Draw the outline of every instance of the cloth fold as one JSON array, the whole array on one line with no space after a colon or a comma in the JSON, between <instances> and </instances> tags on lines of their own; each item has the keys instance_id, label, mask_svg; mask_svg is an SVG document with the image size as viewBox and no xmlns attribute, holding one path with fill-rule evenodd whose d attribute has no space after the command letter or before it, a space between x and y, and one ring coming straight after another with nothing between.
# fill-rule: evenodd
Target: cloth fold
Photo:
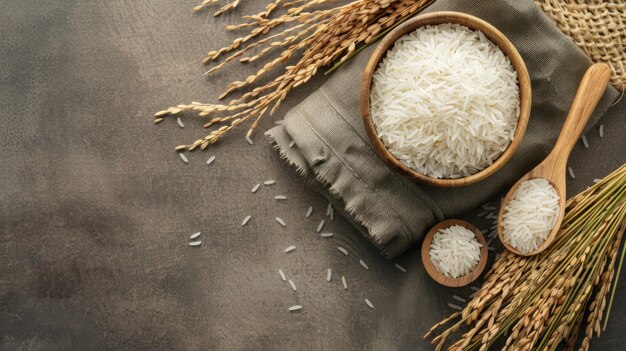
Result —
<instances>
[{"instance_id":1,"label":"cloth fold","mask_svg":"<svg viewBox=\"0 0 626 351\"><path fill-rule=\"evenodd\" d=\"M486 20L504 33L516 47L526 62L531 79L533 100L530 120L523 140L515 154L505 166L486 180L462 188L436 188L415 183L391 169L373 152L363 127L359 109L359 87L363 69L375 45L366 49L332 75L329 80L298 105L288 112L282 124L267 131L266 136L273 143L287 163L295 167L308 183L326 196L344 216L354 224L369 241L387 258L396 257L422 238L426 230L442 219L459 217L505 191L522 175L543 160L555 142L572 101L581 78L591 62L541 11L531 0L504 0L493 2L474 0L438 0L421 13L447 10L464 12ZM618 96L618 92L609 86L587 127L592 126Z\"/></svg>"}]
</instances>

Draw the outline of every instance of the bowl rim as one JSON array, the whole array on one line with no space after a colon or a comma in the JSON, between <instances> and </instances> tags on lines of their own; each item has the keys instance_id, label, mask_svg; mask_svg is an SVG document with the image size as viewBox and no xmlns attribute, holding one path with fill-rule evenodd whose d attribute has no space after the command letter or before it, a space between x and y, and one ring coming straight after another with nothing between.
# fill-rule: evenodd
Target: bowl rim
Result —
<instances>
[{"instance_id":1,"label":"bowl rim","mask_svg":"<svg viewBox=\"0 0 626 351\"><path fill-rule=\"evenodd\" d=\"M454 288L468 285L477 279L483 272L486 267L488 259L487 244L484 236L478 228L472 224L466 221L458 219L448 219L435 224L427 233L424 238L421 249L421 257L424 268L430 277L438 283L445 286ZM455 225L460 225L474 232L476 238L481 245L479 261L471 272L463 276L455 278L449 278L436 269L430 258L429 249L435 234L441 229L450 227Z\"/></svg>"},{"instance_id":2,"label":"bowl rim","mask_svg":"<svg viewBox=\"0 0 626 351\"><path fill-rule=\"evenodd\" d=\"M512 157L524 136L530 115L531 101L531 86L530 79L525 62L517 50L504 34L487 22L477 17L464 13L449 11L441 11L420 15L407 21L384 37L372 53L366 65L362 75L360 91L360 110L366 132L375 152L391 167L408 176L413 180L429 185L443 187L456 187L470 185L486 178L504 166ZM456 178L434 178L420 173L404 164L389 152L377 135L376 128L370 114L370 93L373 75L380 61L399 38L406 34L426 25L436 25L445 23L454 23L463 25L473 30L481 31L486 37L500 48L510 60L517 74L520 99L520 109L517 127L512 140L502 154L490 165L478 172L466 177Z\"/></svg>"}]
</instances>

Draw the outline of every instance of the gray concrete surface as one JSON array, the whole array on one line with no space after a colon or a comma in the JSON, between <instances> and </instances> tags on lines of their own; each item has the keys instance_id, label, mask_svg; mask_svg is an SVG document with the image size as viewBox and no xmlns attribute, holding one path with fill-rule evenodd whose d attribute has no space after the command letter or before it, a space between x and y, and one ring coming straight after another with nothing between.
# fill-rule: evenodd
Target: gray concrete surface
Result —
<instances>
[{"instance_id":1,"label":"gray concrete surface","mask_svg":"<svg viewBox=\"0 0 626 351\"><path fill-rule=\"evenodd\" d=\"M424 274L417 247L394 262L386 261L340 217L325 225L336 237L322 241L314 231L324 214L327 201L306 188L259 134L253 147L245 143L242 132L203 153L192 153L186 166L172 150L173 146L202 136L201 120L188 117L182 130L171 119L155 127L152 112L179 102L212 100L228 82L248 74L248 68L233 64L209 80L203 79L200 61L206 51L222 46L235 37L222 31L224 25L237 22L238 15L259 11L265 2L243 1L238 12L217 19L190 13L197 0L149 0L65 1L3 0L0 13L0 159L0 350L424 350L432 348L420 338L432 324L449 314L453 294L468 296L471 290L441 288ZM578 178L568 184L572 194L626 162L626 99L604 117L605 139L591 131L588 151L578 144L570 161ZM626 282L621 279L607 332L591 345L595 350L622 349L626 344ZM283 112L323 81L321 77L290 97ZM187 247L188 235L201 230L202 247ZM269 178L278 183L251 195L251 186ZM281 267L299 288L296 294L277 275ZM299 313L287 313L287 306L301 303L305 308ZM392 267L396 261L409 268L405 275ZM326 268L334 269L333 281L325 282ZM316 207L311 219L303 218L308 206ZM246 228L239 225L246 214L253 216ZM288 201L276 203L272 196L286 194ZM204 162L211 154L218 158L209 168ZM346 258L335 247L345 246L351 254ZM349 290L342 290L340 276L347 278ZM278 215L288 223L285 229L275 222ZM284 255L283 249L296 244L296 251ZM364 297L374 302L373 311L364 304ZM369 272L358 264L359 258L368 263ZM261 132L273 124L268 119L260 128Z\"/></svg>"}]
</instances>

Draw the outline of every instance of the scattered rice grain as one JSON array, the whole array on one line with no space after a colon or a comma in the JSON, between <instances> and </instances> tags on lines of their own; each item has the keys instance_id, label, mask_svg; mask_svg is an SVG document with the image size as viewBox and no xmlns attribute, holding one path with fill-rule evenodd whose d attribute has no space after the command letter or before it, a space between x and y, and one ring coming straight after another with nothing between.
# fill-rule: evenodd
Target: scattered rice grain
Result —
<instances>
[{"instance_id":1,"label":"scattered rice grain","mask_svg":"<svg viewBox=\"0 0 626 351\"><path fill-rule=\"evenodd\" d=\"M292 246L294 245L288 247L283 251L286 253L288 253L296 249L296 246Z\"/></svg>"},{"instance_id":2,"label":"scattered rice grain","mask_svg":"<svg viewBox=\"0 0 626 351\"><path fill-rule=\"evenodd\" d=\"M284 227L286 227L286 222L285 224L284 220L279 217L276 217L276 221Z\"/></svg>"},{"instance_id":3,"label":"scattered rice grain","mask_svg":"<svg viewBox=\"0 0 626 351\"><path fill-rule=\"evenodd\" d=\"M457 300L457 301L465 303L466 301L467 303L466 299L463 298L457 295L453 295L453 299Z\"/></svg>"},{"instance_id":4,"label":"scattered rice grain","mask_svg":"<svg viewBox=\"0 0 626 351\"><path fill-rule=\"evenodd\" d=\"M344 290L347 290L347 284L346 280L344 276L342 276L341 281L342 279L342 284L344 288Z\"/></svg>"},{"instance_id":5,"label":"scattered rice grain","mask_svg":"<svg viewBox=\"0 0 626 351\"><path fill-rule=\"evenodd\" d=\"M280 276L283 281L286 281L286 277L283 271L281 270L283 269L279 269L278 272Z\"/></svg>"},{"instance_id":6,"label":"scattered rice grain","mask_svg":"<svg viewBox=\"0 0 626 351\"><path fill-rule=\"evenodd\" d=\"M374 306L366 297L365 302L371 309L374 309Z\"/></svg>"},{"instance_id":7,"label":"scattered rice grain","mask_svg":"<svg viewBox=\"0 0 626 351\"><path fill-rule=\"evenodd\" d=\"M323 221L322 219L317 228L317 232L319 233L322 229L325 223L324 219Z\"/></svg>"},{"instance_id":8,"label":"scattered rice grain","mask_svg":"<svg viewBox=\"0 0 626 351\"><path fill-rule=\"evenodd\" d=\"M583 144L587 149L589 148L589 144L587 139L585 135L582 135L581 139L583 143Z\"/></svg>"},{"instance_id":9,"label":"scattered rice grain","mask_svg":"<svg viewBox=\"0 0 626 351\"><path fill-rule=\"evenodd\" d=\"M268 180L263 182L263 184L267 186L275 184L275 180L271 179L273 180Z\"/></svg>"},{"instance_id":10,"label":"scattered rice grain","mask_svg":"<svg viewBox=\"0 0 626 351\"><path fill-rule=\"evenodd\" d=\"M191 240L195 239L201 235L201 232L198 232L193 234L188 238Z\"/></svg>"},{"instance_id":11,"label":"scattered rice grain","mask_svg":"<svg viewBox=\"0 0 626 351\"><path fill-rule=\"evenodd\" d=\"M194 242L189 242L189 244L187 245L192 246L199 246L201 245L201 241L192 241Z\"/></svg>"},{"instance_id":12,"label":"scattered rice grain","mask_svg":"<svg viewBox=\"0 0 626 351\"><path fill-rule=\"evenodd\" d=\"M260 188L260 184L256 184L251 190L252 193L254 193Z\"/></svg>"},{"instance_id":13,"label":"scattered rice grain","mask_svg":"<svg viewBox=\"0 0 626 351\"><path fill-rule=\"evenodd\" d=\"M179 153L179 156L184 163L189 163L188 159L187 158L184 154L185 153Z\"/></svg>"},{"instance_id":14,"label":"scattered rice grain","mask_svg":"<svg viewBox=\"0 0 626 351\"><path fill-rule=\"evenodd\" d=\"M184 125L180 117L177 117L177 124L178 124L180 128L184 128Z\"/></svg>"},{"instance_id":15,"label":"scattered rice grain","mask_svg":"<svg viewBox=\"0 0 626 351\"><path fill-rule=\"evenodd\" d=\"M448 303L448 306L456 310L462 311L464 309L460 306L452 303Z\"/></svg>"},{"instance_id":16,"label":"scattered rice grain","mask_svg":"<svg viewBox=\"0 0 626 351\"><path fill-rule=\"evenodd\" d=\"M568 172L571 178L574 179L576 178L575 174L573 170L573 168L568 166Z\"/></svg>"},{"instance_id":17,"label":"scattered rice grain","mask_svg":"<svg viewBox=\"0 0 626 351\"><path fill-rule=\"evenodd\" d=\"M337 249L345 255L347 256L349 255L348 251L344 248L340 246L338 246Z\"/></svg>"},{"instance_id":18,"label":"scattered rice grain","mask_svg":"<svg viewBox=\"0 0 626 351\"><path fill-rule=\"evenodd\" d=\"M326 238L331 237L335 234L332 233L322 233L319 235L323 238Z\"/></svg>"},{"instance_id":19,"label":"scattered rice grain","mask_svg":"<svg viewBox=\"0 0 626 351\"><path fill-rule=\"evenodd\" d=\"M329 269L327 270L326 281L329 282L330 282L332 278L332 273L331 269Z\"/></svg>"},{"instance_id":20,"label":"scattered rice grain","mask_svg":"<svg viewBox=\"0 0 626 351\"><path fill-rule=\"evenodd\" d=\"M306 218L310 217L310 215L311 215L313 211L313 207L309 207L305 215Z\"/></svg>"},{"instance_id":21,"label":"scattered rice grain","mask_svg":"<svg viewBox=\"0 0 626 351\"><path fill-rule=\"evenodd\" d=\"M291 280L288 281L288 282L293 290L293 291L297 291L297 289L295 283Z\"/></svg>"},{"instance_id":22,"label":"scattered rice grain","mask_svg":"<svg viewBox=\"0 0 626 351\"><path fill-rule=\"evenodd\" d=\"M283 195L278 195L273 198L276 200L287 200L287 197Z\"/></svg>"},{"instance_id":23,"label":"scattered rice grain","mask_svg":"<svg viewBox=\"0 0 626 351\"><path fill-rule=\"evenodd\" d=\"M211 156L207 161L206 164L209 165L214 162L214 161L216 158L216 156L215 155Z\"/></svg>"},{"instance_id":24,"label":"scattered rice grain","mask_svg":"<svg viewBox=\"0 0 626 351\"><path fill-rule=\"evenodd\" d=\"M251 218L251 216L249 215L245 217L241 224L243 226L244 226L248 223Z\"/></svg>"},{"instance_id":25,"label":"scattered rice grain","mask_svg":"<svg viewBox=\"0 0 626 351\"><path fill-rule=\"evenodd\" d=\"M406 272L407 270L406 268L399 264L395 264L395 267L399 270L403 272Z\"/></svg>"},{"instance_id":26,"label":"scattered rice grain","mask_svg":"<svg viewBox=\"0 0 626 351\"><path fill-rule=\"evenodd\" d=\"M246 134L245 138L248 144L253 145L254 143L252 139L247 135Z\"/></svg>"},{"instance_id":27,"label":"scattered rice grain","mask_svg":"<svg viewBox=\"0 0 626 351\"><path fill-rule=\"evenodd\" d=\"M359 262L361 266L367 270L369 270L369 268L367 264L362 260L359 261Z\"/></svg>"},{"instance_id":28,"label":"scattered rice grain","mask_svg":"<svg viewBox=\"0 0 626 351\"><path fill-rule=\"evenodd\" d=\"M600 125L599 130L599 134L600 138L603 138L604 136L604 125L602 125L604 124Z\"/></svg>"},{"instance_id":29,"label":"scattered rice grain","mask_svg":"<svg viewBox=\"0 0 626 351\"><path fill-rule=\"evenodd\" d=\"M300 305L295 305L290 307L289 306L289 311L296 311L302 309L302 306Z\"/></svg>"},{"instance_id":30,"label":"scattered rice grain","mask_svg":"<svg viewBox=\"0 0 626 351\"><path fill-rule=\"evenodd\" d=\"M326 214L326 216L330 216L331 208L332 210L332 205L330 202L327 207Z\"/></svg>"}]
</instances>

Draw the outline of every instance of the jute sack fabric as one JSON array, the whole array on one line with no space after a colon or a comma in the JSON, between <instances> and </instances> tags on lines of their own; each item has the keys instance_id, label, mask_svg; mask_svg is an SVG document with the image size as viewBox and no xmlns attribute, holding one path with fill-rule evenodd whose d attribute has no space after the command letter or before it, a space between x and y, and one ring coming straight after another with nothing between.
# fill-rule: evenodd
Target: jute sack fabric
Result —
<instances>
[{"instance_id":1,"label":"jute sack fabric","mask_svg":"<svg viewBox=\"0 0 626 351\"><path fill-rule=\"evenodd\" d=\"M609 64L612 69L611 83L618 89L623 91L626 87L626 1L622 0L534 0L541 8L555 23L560 30L569 37L595 62L603 62Z\"/></svg>"},{"instance_id":2,"label":"jute sack fabric","mask_svg":"<svg viewBox=\"0 0 626 351\"><path fill-rule=\"evenodd\" d=\"M546 156L558 135L581 78L591 62L554 24L531 0L509 0L493 1L471 0L438 0L421 13L448 10L464 12L486 20L503 32L517 48L526 62L532 82L533 101L530 119L525 136L517 152L503 168L487 179L471 186L459 188L436 188L414 183L386 166L372 150L363 127L359 110L359 87L362 71L374 47L366 49L332 75L324 85L287 113L283 124L268 131L266 135L275 145L281 156L301 174L307 182L329 198L335 205L385 257L392 258L399 255L422 238L426 230L441 219L458 217L499 195ZM601 100L588 126L592 126L617 97L619 93L611 86Z\"/></svg>"}]
</instances>

